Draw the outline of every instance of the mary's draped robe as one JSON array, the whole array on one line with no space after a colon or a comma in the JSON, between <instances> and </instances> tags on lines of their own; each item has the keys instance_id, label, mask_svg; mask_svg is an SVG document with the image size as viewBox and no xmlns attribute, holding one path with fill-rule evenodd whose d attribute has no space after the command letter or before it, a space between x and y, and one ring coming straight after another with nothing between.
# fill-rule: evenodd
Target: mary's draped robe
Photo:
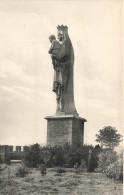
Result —
<instances>
[{"instance_id":1,"label":"mary's draped robe","mask_svg":"<svg viewBox=\"0 0 124 195\"><path fill-rule=\"evenodd\" d=\"M61 63L61 69L62 81L64 88L63 93L62 91L61 102L61 111L64 112L66 113L64 114L69 114L78 115L75 107L74 96L74 91L73 76L74 58L74 53L73 49L72 44L68 35L67 31L64 31L64 40L62 42L60 52L58 57Z\"/></svg>"}]
</instances>

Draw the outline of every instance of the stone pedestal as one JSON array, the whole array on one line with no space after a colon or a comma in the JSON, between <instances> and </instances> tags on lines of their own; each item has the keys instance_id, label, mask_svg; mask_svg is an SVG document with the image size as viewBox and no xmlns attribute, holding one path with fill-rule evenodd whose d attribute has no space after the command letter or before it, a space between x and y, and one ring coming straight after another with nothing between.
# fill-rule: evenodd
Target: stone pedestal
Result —
<instances>
[{"instance_id":1,"label":"stone pedestal","mask_svg":"<svg viewBox=\"0 0 124 195\"><path fill-rule=\"evenodd\" d=\"M47 119L47 145L52 146L59 145L63 145L67 143L72 145L79 146L83 145L84 135L84 122L86 122L86 119L78 117L71 115L65 115L61 116L48 116L44 118Z\"/></svg>"}]
</instances>

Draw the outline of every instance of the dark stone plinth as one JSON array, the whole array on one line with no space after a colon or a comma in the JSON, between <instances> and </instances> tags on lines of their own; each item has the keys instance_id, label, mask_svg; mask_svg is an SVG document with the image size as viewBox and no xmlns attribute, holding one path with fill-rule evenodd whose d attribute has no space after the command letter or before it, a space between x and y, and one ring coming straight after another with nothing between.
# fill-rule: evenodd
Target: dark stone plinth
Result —
<instances>
[{"instance_id":1,"label":"dark stone plinth","mask_svg":"<svg viewBox=\"0 0 124 195\"><path fill-rule=\"evenodd\" d=\"M67 143L73 145L79 145L79 146L83 145L84 133L84 122L86 122L86 119L78 117L76 117L72 115L65 115L61 116L48 116L44 118L47 119L47 145L52 146L59 145L63 145Z\"/></svg>"}]
</instances>

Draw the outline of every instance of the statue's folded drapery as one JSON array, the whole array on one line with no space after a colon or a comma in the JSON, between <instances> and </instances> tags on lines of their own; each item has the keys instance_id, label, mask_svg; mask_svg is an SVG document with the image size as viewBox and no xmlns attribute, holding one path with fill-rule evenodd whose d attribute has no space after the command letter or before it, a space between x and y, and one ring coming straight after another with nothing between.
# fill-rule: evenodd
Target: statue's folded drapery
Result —
<instances>
[{"instance_id":1,"label":"statue's folded drapery","mask_svg":"<svg viewBox=\"0 0 124 195\"><path fill-rule=\"evenodd\" d=\"M69 37L68 34L67 30L66 30L64 31L63 32L63 38L64 36L61 46L60 51L58 55L58 58L61 63L61 71L62 83L64 87L64 89L62 93L61 100L61 110L67 114L77 114L76 107L75 109L74 94L73 77L73 73L74 57L74 53L72 45Z\"/></svg>"}]
</instances>

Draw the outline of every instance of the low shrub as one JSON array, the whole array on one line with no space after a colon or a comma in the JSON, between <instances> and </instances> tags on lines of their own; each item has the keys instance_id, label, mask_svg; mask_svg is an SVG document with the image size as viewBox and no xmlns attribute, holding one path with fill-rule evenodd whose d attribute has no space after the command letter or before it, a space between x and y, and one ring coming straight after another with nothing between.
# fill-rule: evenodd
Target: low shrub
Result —
<instances>
[{"instance_id":1,"label":"low shrub","mask_svg":"<svg viewBox=\"0 0 124 195\"><path fill-rule=\"evenodd\" d=\"M64 181L59 184L60 187L68 187L77 186L80 182L80 180L76 178L72 178L71 180L71 177L68 181L68 179Z\"/></svg>"},{"instance_id":2,"label":"low shrub","mask_svg":"<svg viewBox=\"0 0 124 195\"><path fill-rule=\"evenodd\" d=\"M94 171L97 166L97 162L94 155L93 156L92 150L89 150L88 162L87 167L87 172L94 172Z\"/></svg>"},{"instance_id":3,"label":"low shrub","mask_svg":"<svg viewBox=\"0 0 124 195\"><path fill-rule=\"evenodd\" d=\"M0 164L4 163L3 162L3 160L1 156L0 157Z\"/></svg>"},{"instance_id":4,"label":"low shrub","mask_svg":"<svg viewBox=\"0 0 124 195\"><path fill-rule=\"evenodd\" d=\"M79 167L78 163L75 163L74 168L74 170L77 174L79 171L78 167Z\"/></svg>"},{"instance_id":5,"label":"low shrub","mask_svg":"<svg viewBox=\"0 0 124 195\"><path fill-rule=\"evenodd\" d=\"M7 165L3 164L4 165L0 165L0 171L4 171L7 167Z\"/></svg>"},{"instance_id":6,"label":"low shrub","mask_svg":"<svg viewBox=\"0 0 124 195\"><path fill-rule=\"evenodd\" d=\"M113 150L104 149L99 155L98 168L97 167L96 171L99 172L105 173L106 176L110 178L118 180L123 181L123 159L122 157L117 155L117 154L118 153Z\"/></svg>"},{"instance_id":7,"label":"low shrub","mask_svg":"<svg viewBox=\"0 0 124 195\"><path fill-rule=\"evenodd\" d=\"M107 177L122 181L123 183L123 166L122 161L120 164L117 160L117 162L115 162L109 165L105 170L106 171L104 171Z\"/></svg>"},{"instance_id":8,"label":"low shrub","mask_svg":"<svg viewBox=\"0 0 124 195\"><path fill-rule=\"evenodd\" d=\"M103 150L98 156L99 160L98 161L98 167L102 170L100 171L105 171L107 167L115 162L117 162L118 156L117 157L117 152L116 152L112 150Z\"/></svg>"},{"instance_id":9,"label":"low shrub","mask_svg":"<svg viewBox=\"0 0 124 195\"><path fill-rule=\"evenodd\" d=\"M89 150L91 149L93 152L93 156L95 156L92 161L93 167L93 169L97 167L98 163L97 164L98 156L98 149L93 147L93 146L88 145L84 145L81 147L77 147L66 144L62 146L46 147L40 147L40 145L39 144L35 144L28 147L26 151L25 149L24 156L24 161L27 167L39 167L41 163L42 164L45 164L47 168L59 166L62 167L68 166L66 167L70 168L74 167L75 163L78 163L79 167L81 164L82 158L85 162L86 166L88 165L88 160Z\"/></svg>"},{"instance_id":10,"label":"low shrub","mask_svg":"<svg viewBox=\"0 0 124 195\"><path fill-rule=\"evenodd\" d=\"M67 155L66 153L67 157L67 162L70 166L71 167L75 167L73 166L77 163L79 167L80 165L83 166L85 165L81 165L82 161L83 158L84 163L86 166L86 167L88 166L88 162L89 150L92 150L92 157L93 155L92 161L93 169L95 169L98 165L97 161L98 159L97 149L96 149L92 146L88 145L84 145L81 147L70 147L69 151L66 151Z\"/></svg>"},{"instance_id":11,"label":"low shrub","mask_svg":"<svg viewBox=\"0 0 124 195\"><path fill-rule=\"evenodd\" d=\"M65 173L66 172L64 168L60 167L59 166L56 170L57 173Z\"/></svg>"},{"instance_id":12,"label":"low shrub","mask_svg":"<svg viewBox=\"0 0 124 195\"><path fill-rule=\"evenodd\" d=\"M42 160L40 156L40 153L41 149L39 144L35 144L30 146L24 151L24 162L26 166L35 168L38 167L39 167L39 166L42 162Z\"/></svg>"},{"instance_id":13,"label":"low shrub","mask_svg":"<svg viewBox=\"0 0 124 195\"><path fill-rule=\"evenodd\" d=\"M29 173L29 169L25 166L21 166L17 168L16 173L16 177L24 177Z\"/></svg>"},{"instance_id":14,"label":"low shrub","mask_svg":"<svg viewBox=\"0 0 124 195\"><path fill-rule=\"evenodd\" d=\"M46 165L42 163L39 167L40 173L43 175L47 174L46 173Z\"/></svg>"},{"instance_id":15,"label":"low shrub","mask_svg":"<svg viewBox=\"0 0 124 195\"><path fill-rule=\"evenodd\" d=\"M84 172L82 171L86 171L86 163L82 158L81 164L79 166L78 163L75 163L74 168L75 173L79 173L77 174Z\"/></svg>"}]
</instances>

